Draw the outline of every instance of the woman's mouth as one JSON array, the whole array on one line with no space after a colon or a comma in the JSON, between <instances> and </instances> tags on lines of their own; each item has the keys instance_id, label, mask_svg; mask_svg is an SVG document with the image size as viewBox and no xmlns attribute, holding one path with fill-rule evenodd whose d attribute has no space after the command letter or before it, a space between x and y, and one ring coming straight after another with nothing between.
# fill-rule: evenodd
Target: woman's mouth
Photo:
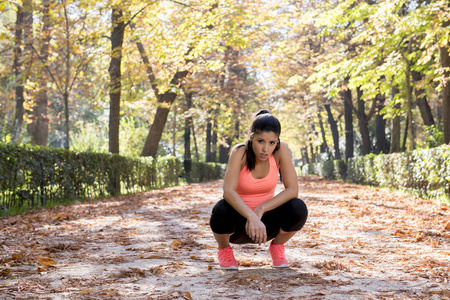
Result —
<instances>
[{"instance_id":1,"label":"woman's mouth","mask_svg":"<svg viewBox=\"0 0 450 300\"><path fill-rule=\"evenodd\" d=\"M268 154L261 154L259 155L261 159L266 159L268 156Z\"/></svg>"}]
</instances>

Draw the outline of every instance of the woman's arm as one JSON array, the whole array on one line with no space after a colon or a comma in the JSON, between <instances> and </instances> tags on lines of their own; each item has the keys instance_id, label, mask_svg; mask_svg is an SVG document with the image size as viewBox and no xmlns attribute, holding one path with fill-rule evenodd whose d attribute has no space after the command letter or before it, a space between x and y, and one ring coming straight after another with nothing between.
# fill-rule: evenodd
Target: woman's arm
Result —
<instances>
[{"instance_id":1,"label":"woman's arm","mask_svg":"<svg viewBox=\"0 0 450 300\"><path fill-rule=\"evenodd\" d=\"M225 171L223 190L223 198L244 217L247 219L246 228L246 232L251 239L257 243L264 243L267 239L267 234L265 226L260 219L262 215L260 216L256 215L254 211L248 207L236 191L238 184L239 176L242 166L245 162L245 148L243 147L233 149L233 150L230 156L226 172Z\"/></svg>"},{"instance_id":2,"label":"woman's arm","mask_svg":"<svg viewBox=\"0 0 450 300\"><path fill-rule=\"evenodd\" d=\"M298 185L297 174L293 165L290 154L287 144L281 142L279 150L275 154L275 158L279 160L279 165L281 172L283 182L285 189L278 194L273 198L261 204L255 209L255 213L259 216L261 216L266 212L278 207L290 200L298 197Z\"/></svg>"},{"instance_id":3,"label":"woman's arm","mask_svg":"<svg viewBox=\"0 0 450 300\"><path fill-rule=\"evenodd\" d=\"M242 166L245 162L244 156L245 154L245 148L243 147L232 149L232 151L228 163L224 178L223 191L223 198L235 209L243 216L246 218L253 212L244 202L236 191L238 184L239 176Z\"/></svg>"}]
</instances>

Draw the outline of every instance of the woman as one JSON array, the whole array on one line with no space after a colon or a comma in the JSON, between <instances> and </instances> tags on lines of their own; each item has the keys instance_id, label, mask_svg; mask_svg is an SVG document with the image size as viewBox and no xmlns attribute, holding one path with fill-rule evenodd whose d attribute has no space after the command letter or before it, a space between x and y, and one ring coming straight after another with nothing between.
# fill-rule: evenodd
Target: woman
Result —
<instances>
[{"instance_id":1,"label":"woman","mask_svg":"<svg viewBox=\"0 0 450 300\"><path fill-rule=\"evenodd\" d=\"M284 255L284 244L302 228L306 221L308 213L305 203L298 198L298 188L297 175L292 163L288 146L279 139L281 128L279 121L266 110L260 110L256 115L250 127L250 131L246 142L237 145L232 149L224 179L223 192L223 199L214 206L210 221L210 225L218 245L218 252L219 264L222 269L238 269L238 265L234 257L230 243L240 244L247 243L255 243L260 244L272 240L269 248L272 258L274 267L290 267ZM275 196L275 190L279 177L279 170L281 175L285 189Z\"/></svg>"}]
</instances>

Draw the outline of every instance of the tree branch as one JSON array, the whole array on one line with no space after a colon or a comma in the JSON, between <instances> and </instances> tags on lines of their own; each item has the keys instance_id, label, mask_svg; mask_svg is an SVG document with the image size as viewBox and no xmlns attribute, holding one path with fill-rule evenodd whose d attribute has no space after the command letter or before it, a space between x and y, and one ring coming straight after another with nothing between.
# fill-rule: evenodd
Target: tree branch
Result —
<instances>
[{"instance_id":1,"label":"tree branch","mask_svg":"<svg viewBox=\"0 0 450 300\"><path fill-rule=\"evenodd\" d=\"M60 85L58 81L47 65L43 60L41 56L39 54L35 48L33 44L29 43L27 45L31 47L34 51L39 59L44 65L45 68L47 72L51 77L53 81L56 85L59 91L63 96L64 92Z\"/></svg>"}]
</instances>

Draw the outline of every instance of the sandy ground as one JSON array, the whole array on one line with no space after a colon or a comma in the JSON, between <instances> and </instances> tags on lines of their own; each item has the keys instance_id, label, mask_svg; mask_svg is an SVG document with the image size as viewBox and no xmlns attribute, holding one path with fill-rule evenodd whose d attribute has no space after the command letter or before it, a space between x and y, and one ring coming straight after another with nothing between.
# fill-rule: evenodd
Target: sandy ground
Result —
<instances>
[{"instance_id":1,"label":"sandy ground","mask_svg":"<svg viewBox=\"0 0 450 300\"><path fill-rule=\"evenodd\" d=\"M31 212L24 215L0 219L0 299L450 299L450 209L443 205L400 193L312 177L299 177L300 196L307 203L310 214L305 227L286 246L286 254L292 268L281 270L272 268L266 245L236 245L233 250L240 265L239 271L223 271L218 268L215 243L208 224L211 208L221 196L221 181L169 188L97 201L92 201Z\"/></svg>"}]
</instances>

